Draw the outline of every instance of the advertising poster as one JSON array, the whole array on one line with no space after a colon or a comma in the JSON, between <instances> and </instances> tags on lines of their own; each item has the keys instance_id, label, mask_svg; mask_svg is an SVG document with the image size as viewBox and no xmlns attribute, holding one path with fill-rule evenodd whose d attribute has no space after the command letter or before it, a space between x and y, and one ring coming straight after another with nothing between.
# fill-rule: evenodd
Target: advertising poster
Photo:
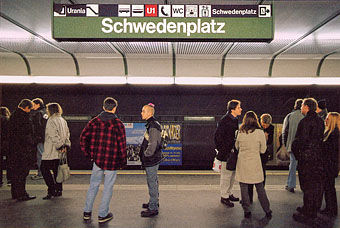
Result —
<instances>
[{"instance_id":1,"label":"advertising poster","mask_svg":"<svg viewBox=\"0 0 340 228\"><path fill-rule=\"evenodd\" d=\"M165 158L161 165L182 165L182 154L181 131L181 124L161 124L162 128L162 133L168 136L169 140L167 148L162 151ZM139 153L144 136L145 130L145 123L124 123L126 131L127 149L128 158L127 165L141 165L140 156L139 158Z\"/></svg>"}]
</instances>

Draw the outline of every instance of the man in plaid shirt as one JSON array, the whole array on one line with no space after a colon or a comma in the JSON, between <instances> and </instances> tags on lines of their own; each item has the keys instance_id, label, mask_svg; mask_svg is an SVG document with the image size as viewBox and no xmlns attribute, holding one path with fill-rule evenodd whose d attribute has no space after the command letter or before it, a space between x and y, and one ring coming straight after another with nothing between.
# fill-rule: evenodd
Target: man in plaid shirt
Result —
<instances>
[{"instance_id":1,"label":"man in plaid shirt","mask_svg":"<svg viewBox=\"0 0 340 228\"><path fill-rule=\"evenodd\" d=\"M80 147L84 154L93 161L93 167L90 182L90 186L87 193L86 201L84 211L84 220L90 220L91 218L93 204L101 182L104 172L105 174L103 195L99 210L98 217L98 222L101 224L111 220L113 218L113 214L109 212L109 206L112 195L113 189L117 174L117 170L123 168L127 162L126 137L125 128L122 122L115 113L118 105L118 101L108 96L103 103L103 107L104 111L90 121L83 130L80 137Z\"/></svg>"}]
</instances>

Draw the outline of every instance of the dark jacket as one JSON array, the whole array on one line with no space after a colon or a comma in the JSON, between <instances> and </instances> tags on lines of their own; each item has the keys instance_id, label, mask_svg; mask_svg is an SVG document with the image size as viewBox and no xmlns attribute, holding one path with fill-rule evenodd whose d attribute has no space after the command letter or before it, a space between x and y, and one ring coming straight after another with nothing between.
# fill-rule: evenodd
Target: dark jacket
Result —
<instances>
[{"instance_id":1,"label":"dark jacket","mask_svg":"<svg viewBox=\"0 0 340 228\"><path fill-rule=\"evenodd\" d=\"M1 117L1 133L0 131L1 139L1 152L2 156L7 156L8 152L8 139L9 133L8 129L9 119L5 117ZM1 160L2 158L2 157L0 158Z\"/></svg>"},{"instance_id":2,"label":"dark jacket","mask_svg":"<svg viewBox=\"0 0 340 228\"><path fill-rule=\"evenodd\" d=\"M339 158L339 129L335 128L324 143L324 147L323 156L325 159L325 169L327 176L332 177L337 177L339 172L338 164Z\"/></svg>"},{"instance_id":3,"label":"dark jacket","mask_svg":"<svg viewBox=\"0 0 340 228\"><path fill-rule=\"evenodd\" d=\"M45 132L48 116L44 107L40 107L40 108L34 111L32 111L31 116L31 118L33 126L33 131L34 139L35 143L44 143L45 137Z\"/></svg>"},{"instance_id":4,"label":"dark jacket","mask_svg":"<svg viewBox=\"0 0 340 228\"><path fill-rule=\"evenodd\" d=\"M160 163L164 158L161 149L161 126L159 122L153 117L152 117L147 120L146 127L146 131L144 139L142 143L139 155L141 159L143 167L149 167L154 166Z\"/></svg>"},{"instance_id":5,"label":"dark jacket","mask_svg":"<svg viewBox=\"0 0 340 228\"><path fill-rule=\"evenodd\" d=\"M324 121L318 116L316 112L309 111L305 117L299 122L296 134L292 146L292 151L298 161L298 168L299 172L304 172L313 173L313 171L322 172L324 166L323 158L324 160L322 147L323 145L324 125Z\"/></svg>"},{"instance_id":6,"label":"dark jacket","mask_svg":"<svg viewBox=\"0 0 340 228\"><path fill-rule=\"evenodd\" d=\"M273 155L273 141L274 131L274 127L271 123L268 128L262 130L268 134L268 139L266 141L267 148L265 153L264 154L260 154L261 158L261 161L263 165L267 163L269 159L270 161Z\"/></svg>"},{"instance_id":7,"label":"dark jacket","mask_svg":"<svg viewBox=\"0 0 340 228\"><path fill-rule=\"evenodd\" d=\"M215 147L218 151L217 159L225 162L227 161L230 153L235 143L235 131L238 130L238 119L235 117L230 114L232 113L227 112L221 119L219 122L216 130L214 139L215 143Z\"/></svg>"},{"instance_id":8,"label":"dark jacket","mask_svg":"<svg viewBox=\"0 0 340 228\"><path fill-rule=\"evenodd\" d=\"M83 130L80 136L80 145L81 149L85 156L93 160L98 167L104 170L115 170L123 168L127 163L127 159L126 136L124 124L122 122L115 114L107 112L102 112L96 117L91 120L86 126Z\"/></svg>"},{"instance_id":9,"label":"dark jacket","mask_svg":"<svg viewBox=\"0 0 340 228\"><path fill-rule=\"evenodd\" d=\"M9 122L9 157L10 163L12 167L17 167L21 166L26 167L30 167L36 163L36 154L35 145L33 139L33 135L32 126L29 113L27 113L19 108L17 108L11 115Z\"/></svg>"}]
</instances>

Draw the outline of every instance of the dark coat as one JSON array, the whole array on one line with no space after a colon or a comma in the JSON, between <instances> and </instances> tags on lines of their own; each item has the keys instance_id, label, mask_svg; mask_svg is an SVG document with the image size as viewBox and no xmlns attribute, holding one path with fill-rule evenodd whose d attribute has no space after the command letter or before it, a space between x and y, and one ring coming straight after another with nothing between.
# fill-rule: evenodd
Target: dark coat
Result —
<instances>
[{"instance_id":1,"label":"dark coat","mask_svg":"<svg viewBox=\"0 0 340 228\"><path fill-rule=\"evenodd\" d=\"M323 156L325 160L325 169L327 176L332 177L337 177L339 172L338 164L339 158L339 132L338 128L335 128L324 143L324 151Z\"/></svg>"},{"instance_id":2,"label":"dark coat","mask_svg":"<svg viewBox=\"0 0 340 228\"><path fill-rule=\"evenodd\" d=\"M157 137L159 142L157 142L158 146L156 147L154 152L153 155L149 156L145 156L145 153L143 153L147 150L149 143L149 142L145 137L143 140L140 151L139 155L141 159L143 167L149 167L154 166L158 164L163 160L164 160L164 157L161 150L160 140L161 136L161 126L159 122L153 117L152 117L147 120L146 129L146 130L149 135L150 130L153 128L159 131L159 137Z\"/></svg>"},{"instance_id":3,"label":"dark coat","mask_svg":"<svg viewBox=\"0 0 340 228\"><path fill-rule=\"evenodd\" d=\"M300 121L298 126L296 135L292 145L292 151L298 161L298 167L299 173L306 173L311 174L315 173L319 174L324 172L323 151L322 146L323 148L324 121L318 116L316 112L309 111L305 117Z\"/></svg>"},{"instance_id":4,"label":"dark coat","mask_svg":"<svg viewBox=\"0 0 340 228\"><path fill-rule=\"evenodd\" d=\"M35 111L32 111L31 116L31 118L33 126L33 131L34 139L35 143L44 143L45 137L45 132L48 116L44 107L41 107Z\"/></svg>"},{"instance_id":5,"label":"dark coat","mask_svg":"<svg viewBox=\"0 0 340 228\"><path fill-rule=\"evenodd\" d=\"M238 130L238 120L237 118L233 116L228 112L223 116L219 122L216 130L214 139L215 143L215 147L218 151L217 159L225 162L227 161L230 153L235 143L235 131Z\"/></svg>"},{"instance_id":6,"label":"dark coat","mask_svg":"<svg viewBox=\"0 0 340 228\"><path fill-rule=\"evenodd\" d=\"M2 156L7 156L8 152L8 136L9 132L8 131L8 127L9 119L5 117L1 117L1 133L0 131L1 139L1 152ZM1 158L2 160L2 157Z\"/></svg>"},{"instance_id":7,"label":"dark coat","mask_svg":"<svg viewBox=\"0 0 340 228\"><path fill-rule=\"evenodd\" d=\"M32 123L31 122L29 113L27 113L19 108L17 108L11 115L9 122L9 157L10 163L12 167L18 167L20 166L29 168L36 163L36 152L35 145L33 139Z\"/></svg>"}]
</instances>

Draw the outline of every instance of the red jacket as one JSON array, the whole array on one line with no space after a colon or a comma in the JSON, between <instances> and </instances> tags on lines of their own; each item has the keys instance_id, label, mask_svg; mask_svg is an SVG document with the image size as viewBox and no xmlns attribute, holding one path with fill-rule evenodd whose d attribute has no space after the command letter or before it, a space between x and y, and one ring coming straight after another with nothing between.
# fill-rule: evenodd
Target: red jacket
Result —
<instances>
[{"instance_id":1,"label":"red jacket","mask_svg":"<svg viewBox=\"0 0 340 228\"><path fill-rule=\"evenodd\" d=\"M81 149L85 155L95 162L98 167L104 170L115 170L123 168L127 163L126 137L125 128L122 122L115 114L107 112L103 112L91 120L83 130L80 137L80 145Z\"/></svg>"}]
</instances>

